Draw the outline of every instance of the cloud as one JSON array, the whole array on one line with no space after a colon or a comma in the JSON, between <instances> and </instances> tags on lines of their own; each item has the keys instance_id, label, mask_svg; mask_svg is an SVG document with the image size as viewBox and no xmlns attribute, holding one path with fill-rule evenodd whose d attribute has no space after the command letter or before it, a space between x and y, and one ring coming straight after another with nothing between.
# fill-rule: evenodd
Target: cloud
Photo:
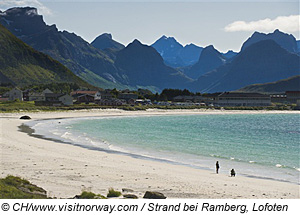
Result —
<instances>
[{"instance_id":1,"label":"cloud","mask_svg":"<svg viewBox=\"0 0 300 215\"><path fill-rule=\"evenodd\" d=\"M1 0L0 3L0 8L3 10L14 7L23 7L27 6L36 7L38 10L39 14L46 15L52 15L52 11L41 3L39 0Z\"/></svg>"},{"instance_id":2,"label":"cloud","mask_svg":"<svg viewBox=\"0 0 300 215\"><path fill-rule=\"evenodd\" d=\"M291 33L294 32L299 32L300 30L300 15L291 15L289 16L278 16L277 18L273 19L269 19L269 18L261 20L248 22L242 21L236 21L226 26L225 26L224 30L227 32L249 31L253 32L254 31L269 32L278 29L282 31Z\"/></svg>"}]
</instances>

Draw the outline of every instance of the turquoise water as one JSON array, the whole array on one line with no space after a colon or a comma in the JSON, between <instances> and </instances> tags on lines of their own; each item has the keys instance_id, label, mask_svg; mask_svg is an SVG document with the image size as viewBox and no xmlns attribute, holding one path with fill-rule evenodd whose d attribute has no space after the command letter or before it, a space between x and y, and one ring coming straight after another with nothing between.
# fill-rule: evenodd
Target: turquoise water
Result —
<instances>
[{"instance_id":1,"label":"turquoise water","mask_svg":"<svg viewBox=\"0 0 300 215\"><path fill-rule=\"evenodd\" d=\"M60 123L53 121L47 132L76 144L101 148L154 158L161 159L195 167L213 170L215 161L219 161L221 165L221 173L227 174L231 168L235 168L237 174L299 183L300 131L300 116L296 114L236 114L234 115L204 115L158 116L120 117L96 118L88 118L77 120L65 120ZM43 124L34 127L43 131Z\"/></svg>"}]
</instances>

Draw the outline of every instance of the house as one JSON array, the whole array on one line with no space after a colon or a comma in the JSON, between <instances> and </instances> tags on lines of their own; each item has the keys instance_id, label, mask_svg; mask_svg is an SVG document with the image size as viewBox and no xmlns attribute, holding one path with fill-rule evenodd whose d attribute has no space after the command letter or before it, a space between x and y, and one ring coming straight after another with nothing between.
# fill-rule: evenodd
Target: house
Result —
<instances>
[{"instance_id":1,"label":"house","mask_svg":"<svg viewBox=\"0 0 300 215\"><path fill-rule=\"evenodd\" d=\"M8 99L9 101L13 101L17 99L20 101L23 101L23 94L22 90L18 89L19 88L15 88L11 90L6 94L8 95Z\"/></svg>"},{"instance_id":2,"label":"house","mask_svg":"<svg viewBox=\"0 0 300 215\"><path fill-rule=\"evenodd\" d=\"M77 102L78 103L87 103L94 102L101 99L101 93L98 91L73 91L72 93L71 91L71 95Z\"/></svg>"},{"instance_id":3,"label":"house","mask_svg":"<svg viewBox=\"0 0 300 215\"><path fill-rule=\"evenodd\" d=\"M223 107L228 106L236 107L243 106L260 107L267 106L271 106L271 97L268 95L266 95L258 93L247 93L229 92L225 92L217 96L215 104L214 102L214 105L218 105Z\"/></svg>"},{"instance_id":4,"label":"house","mask_svg":"<svg viewBox=\"0 0 300 215\"><path fill-rule=\"evenodd\" d=\"M42 90L42 94L45 95L47 93L53 93L50 89L46 88L43 92Z\"/></svg>"},{"instance_id":5,"label":"house","mask_svg":"<svg viewBox=\"0 0 300 215\"><path fill-rule=\"evenodd\" d=\"M45 95L45 94L49 94L53 93L52 91L47 88L48 89L46 89L40 93L34 92L30 92L28 95L28 101L44 101L46 100Z\"/></svg>"},{"instance_id":6,"label":"house","mask_svg":"<svg viewBox=\"0 0 300 215\"><path fill-rule=\"evenodd\" d=\"M76 96L74 97L77 103L86 103L95 102L95 97L93 95L87 94L83 94L81 95L77 95L77 99Z\"/></svg>"},{"instance_id":7,"label":"house","mask_svg":"<svg viewBox=\"0 0 300 215\"><path fill-rule=\"evenodd\" d=\"M30 94L29 92L28 101L45 101L45 95L41 93L31 92Z\"/></svg>"},{"instance_id":8,"label":"house","mask_svg":"<svg viewBox=\"0 0 300 215\"><path fill-rule=\"evenodd\" d=\"M59 101L64 105L68 106L73 105L73 97L69 96L71 95L64 94L66 95L63 95L59 97L58 98Z\"/></svg>"},{"instance_id":9,"label":"house","mask_svg":"<svg viewBox=\"0 0 300 215\"><path fill-rule=\"evenodd\" d=\"M70 106L68 105L73 105L73 98L69 95L61 93L45 93L45 100L43 101L35 101L35 104L38 105L58 106L65 105Z\"/></svg>"}]
</instances>

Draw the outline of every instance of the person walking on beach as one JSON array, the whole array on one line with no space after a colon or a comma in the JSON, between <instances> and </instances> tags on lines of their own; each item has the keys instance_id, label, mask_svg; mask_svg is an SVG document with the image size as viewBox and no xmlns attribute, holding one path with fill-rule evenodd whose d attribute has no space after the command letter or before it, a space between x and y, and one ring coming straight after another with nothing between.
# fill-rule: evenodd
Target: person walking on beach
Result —
<instances>
[{"instance_id":1,"label":"person walking on beach","mask_svg":"<svg viewBox=\"0 0 300 215\"><path fill-rule=\"evenodd\" d=\"M219 162L217 160L216 165L216 174L218 174L220 166L219 167Z\"/></svg>"}]
</instances>

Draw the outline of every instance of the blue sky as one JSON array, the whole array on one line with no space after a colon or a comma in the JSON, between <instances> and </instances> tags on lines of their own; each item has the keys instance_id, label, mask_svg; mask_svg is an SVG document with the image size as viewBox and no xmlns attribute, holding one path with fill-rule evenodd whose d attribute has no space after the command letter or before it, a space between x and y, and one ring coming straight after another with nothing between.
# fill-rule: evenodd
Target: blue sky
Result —
<instances>
[{"instance_id":1,"label":"blue sky","mask_svg":"<svg viewBox=\"0 0 300 215\"><path fill-rule=\"evenodd\" d=\"M281 0L274 1L266 0L262 3L257 0L240 1L234 0L229 1L217 0L213 2L205 0L180 1L164 0L112 0L108 1L100 0L90 0L86 1L80 0L0 0L0 9L3 10L15 6L33 6L39 8L39 13L43 15L47 25L56 24L59 30L66 30L77 34L89 42L102 33L111 33L114 39L126 45L135 39L139 39L143 43L150 45L163 35L175 37L181 44L185 45L191 43L204 47L208 45L212 44L219 50L225 52L231 49L235 51L239 51L243 42L255 31L266 32L264 33L272 32L277 28L287 33L292 33L299 41L299 2L296 0L291 0L288 2Z\"/></svg>"}]
</instances>

